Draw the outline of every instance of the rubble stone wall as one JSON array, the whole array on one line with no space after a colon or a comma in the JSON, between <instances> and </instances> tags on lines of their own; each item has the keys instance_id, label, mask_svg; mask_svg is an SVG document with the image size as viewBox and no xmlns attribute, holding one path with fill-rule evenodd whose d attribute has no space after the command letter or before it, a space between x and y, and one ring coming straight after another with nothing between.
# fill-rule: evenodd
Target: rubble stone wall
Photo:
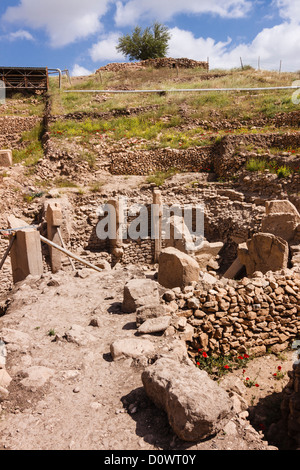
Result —
<instances>
[{"instance_id":1,"label":"rubble stone wall","mask_svg":"<svg viewBox=\"0 0 300 470\"><path fill-rule=\"evenodd\" d=\"M3 116L0 119L0 149L14 148L18 148L20 145L20 140L21 136L24 132L32 130L37 124L41 121L39 117L33 116L29 117Z\"/></svg>"},{"instance_id":2,"label":"rubble stone wall","mask_svg":"<svg viewBox=\"0 0 300 470\"><path fill-rule=\"evenodd\" d=\"M246 353L256 355L262 355L269 351L275 353L285 350L293 340L300 337L300 270L286 270L276 273L268 273L264 276L260 275L251 279L247 278L236 281L222 279L214 284L207 285L200 283L195 287L187 287L185 292L180 292L175 288L175 298L172 302L171 308L180 311L180 315L186 317L189 324L194 327L194 335L191 345L196 352L200 348L211 353L226 355L230 354Z\"/></svg>"},{"instance_id":3,"label":"rubble stone wall","mask_svg":"<svg viewBox=\"0 0 300 470\"><path fill-rule=\"evenodd\" d=\"M167 171L171 167L175 168L179 171L200 172L214 172L218 178L227 178L232 176L236 172L242 169L249 159L249 154L238 150L251 145L255 148L263 148L268 149L273 147L284 150L290 148L300 149L300 133L288 133L281 135L271 133L269 134L247 134L236 136L226 136L216 143L210 146L196 147L185 149L168 149L144 150L120 152L111 154L110 173L117 175L148 175L157 171ZM267 160L277 161L279 165L288 165L294 170L298 171L300 167L300 160L299 156L284 157L274 156L263 157Z\"/></svg>"},{"instance_id":4,"label":"rubble stone wall","mask_svg":"<svg viewBox=\"0 0 300 470\"><path fill-rule=\"evenodd\" d=\"M209 70L209 63L205 61L197 61L185 58L173 59L175 58L159 58L155 59L150 59L137 62L129 63L112 63L102 67L96 71L111 71L116 72L129 69L134 69L150 67L157 68L185 68L187 69L202 68L205 70Z\"/></svg>"}]
</instances>

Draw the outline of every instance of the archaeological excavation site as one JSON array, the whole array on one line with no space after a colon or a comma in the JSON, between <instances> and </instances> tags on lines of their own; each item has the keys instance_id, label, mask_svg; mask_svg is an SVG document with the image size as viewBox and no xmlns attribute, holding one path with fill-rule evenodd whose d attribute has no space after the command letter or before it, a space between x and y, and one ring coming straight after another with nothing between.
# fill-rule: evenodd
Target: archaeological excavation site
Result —
<instances>
[{"instance_id":1,"label":"archaeological excavation site","mask_svg":"<svg viewBox=\"0 0 300 470\"><path fill-rule=\"evenodd\" d=\"M190 451L213 450L300 450L300 131L299 90L290 89L300 73L280 73L251 69L209 70L208 63L170 59L123 64L108 64L93 75L81 77L49 76L45 89L10 90L0 108L0 450Z\"/></svg>"}]
</instances>

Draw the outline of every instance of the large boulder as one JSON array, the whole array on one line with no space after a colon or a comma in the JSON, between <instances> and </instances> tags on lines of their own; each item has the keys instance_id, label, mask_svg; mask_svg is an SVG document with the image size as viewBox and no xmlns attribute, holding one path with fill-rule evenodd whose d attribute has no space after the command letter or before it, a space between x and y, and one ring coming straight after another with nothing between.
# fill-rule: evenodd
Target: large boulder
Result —
<instances>
[{"instance_id":1,"label":"large boulder","mask_svg":"<svg viewBox=\"0 0 300 470\"><path fill-rule=\"evenodd\" d=\"M159 359L152 365L145 369L142 374L142 381L146 392L148 396L158 408L163 409L167 414L170 425L180 439L191 442L196 442L209 437L220 431L228 422L232 417L232 402L227 392L208 376L206 372L197 368L191 363L187 361L181 363L175 360L163 357Z\"/></svg>"},{"instance_id":2,"label":"large boulder","mask_svg":"<svg viewBox=\"0 0 300 470\"><path fill-rule=\"evenodd\" d=\"M269 233L258 233L245 243L240 245L238 249L238 256L240 261L246 268L247 276L251 278L255 271L259 271L264 274L269 271L273 271L275 272L283 268L287 268L289 253L289 247L287 242L281 238Z\"/></svg>"},{"instance_id":3,"label":"large boulder","mask_svg":"<svg viewBox=\"0 0 300 470\"><path fill-rule=\"evenodd\" d=\"M139 308L146 305L152 305L160 303L160 298L157 283L149 279L132 279L125 284L123 296L122 311L125 313L133 313Z\"/></svg>"},{"instance_id":4,"label":"large boulder","mask_svg":"<svg viewBox=\"0 0 300 470\"><path fill-rule=\"evenodd\" d=\"M262 232L266 233L270 233L282 238L288 242L293 241L296 236L298 226L300 226L300 215L295 206L288 200L275 200L266 202L266 214L262 221Z\"/></svg>"},{"instance_id":5,"label":"large boulder","mask_svg":"<svg viewBox=\"0 0 300 470\"><path fill-rule=\"evenodd\" d=\"M196 260L190 256L174 248L170 247L162 251L159 257L158 280L159 284L169 289L170 288L178 287L183 288L191 284L195 281L198 282L200 270L199 266Z\"/></svg>"}]
</instances>

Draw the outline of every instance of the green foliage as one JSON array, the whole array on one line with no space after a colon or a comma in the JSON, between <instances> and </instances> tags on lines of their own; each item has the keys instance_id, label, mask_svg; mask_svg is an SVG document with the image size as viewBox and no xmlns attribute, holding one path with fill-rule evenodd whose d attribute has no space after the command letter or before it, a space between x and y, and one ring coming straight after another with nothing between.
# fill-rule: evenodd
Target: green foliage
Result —
<instances>
[{"instance_id":1,"label":"green foliage","mask_svg":"<svg viewBox=\"0 0 300 470\"><path fill-rule=\"evenodd\" d=\"M254 172L254 171L261 172L268 170L276 175L277 173L278 178L285 178L293 174L293 170L285 165L281 166L278 166L275 161L271 162L267 162L266 160L253 158L248 161L246 165L246 170Z\"/></svg>"},{"instance_id":2,"label":"green foliage","mask_svg":"<svg viewBox=\"0 0 300 470\"><path fill-rule=\"evenodd\" d=\"M276 172L279 178L285 178L291 175L292 173L292 172L291 168L290 168L285 165L280 167L279 167Z\"/></svg>"},{"instance_id":3,"label":"green foliage","mask_svg":"<svg viewBox=\"0 0 300 470\"><path fill-rule=\"evenodd\" d=\"M170 178L177 173L177 169L175 168L170 168L167 172L157 171L155 174L151 175L147 178L147 182L149 183L153 183L158 187L163 185L166 180L166 179Z\"/></svg>"},{"instance_id":4,"label":"green foliage","mask_svg":"<svg viewBox=\"0 0 300 470\"><path fill-rule=\"evenodd\" d=\"M132 35L128 34L120 37L117 47L116 46L117 51L122 53L126 56L128 56L130 61L137 60L144 60L165 57L168 49L168 43L170 39L170 34L167 27L157 22L155 22L151 27L147 27L144 31L138 26L133 30Z\"/></svg>"}]
</instances>

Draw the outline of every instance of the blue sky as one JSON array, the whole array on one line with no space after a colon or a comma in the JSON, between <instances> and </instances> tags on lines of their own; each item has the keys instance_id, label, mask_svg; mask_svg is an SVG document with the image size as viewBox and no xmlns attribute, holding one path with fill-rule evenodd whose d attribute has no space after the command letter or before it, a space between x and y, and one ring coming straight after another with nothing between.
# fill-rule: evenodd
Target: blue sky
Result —
<instances>
[{"instance_id":1,"label":"blue sky","mask_svg":"<svg viewBox=\"0 0 300 470\"><path fill-rule=\"evenodd\" d=\"M205 60L209 57L211 68L225 68L238 67L242 56L243 63L257 67L259 56L262 69L278 70L281 59L283 71L300 71L300 0L110 0L0 0L0 35L2 42L0 53L0 66L46 66L53 68L69 69L72 75L87 74L110 62L127 62L126 58L116 51L115 47L120 36L129 33L138 25L143 28L150 25L155 21L163 23L169 27L171 35L168 57L185 57L197 60Z\"/></svg>"}]
</instances>

